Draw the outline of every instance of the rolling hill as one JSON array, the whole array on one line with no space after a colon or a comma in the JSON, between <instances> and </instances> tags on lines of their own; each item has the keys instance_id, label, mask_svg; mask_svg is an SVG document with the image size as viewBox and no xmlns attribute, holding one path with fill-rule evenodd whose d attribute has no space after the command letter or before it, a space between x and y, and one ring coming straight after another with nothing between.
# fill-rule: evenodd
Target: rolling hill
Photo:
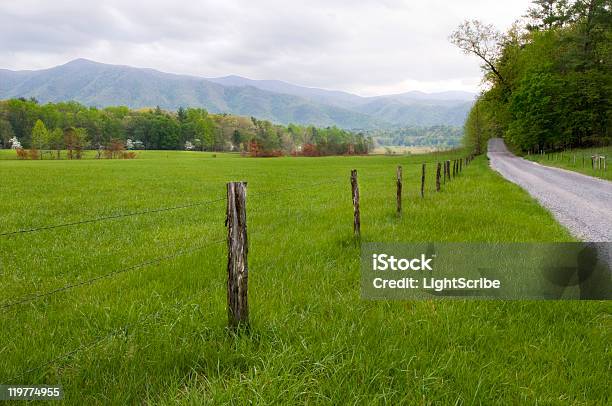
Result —
<instances>
[{"instance_id":1,"label":"rolling hill","mask_svg":"<svg viewBox=\"0 0 612 406\"><path fill-rule=\"evenodd\" d=\"M134 108L158 106L173 110L181 106L202 107L214 113L228 113L258 117L282 124L295 123L322 126L334 125L349 129L362 129L401 126L462 125L472 102L473 94L458 92L428 94L415 92L379 97L362 97L345 92L303 87L280 81L270 80L253 80L235 76L207 79L193 76L165 73L153 69L104 64L84 59L77 59L66 64L43 70L25 71L15 71L0 69L0 99L16 97L34 97L41 102L54 102L72 100L94 106L124 105Z\"/></svg>"}]
</instances>

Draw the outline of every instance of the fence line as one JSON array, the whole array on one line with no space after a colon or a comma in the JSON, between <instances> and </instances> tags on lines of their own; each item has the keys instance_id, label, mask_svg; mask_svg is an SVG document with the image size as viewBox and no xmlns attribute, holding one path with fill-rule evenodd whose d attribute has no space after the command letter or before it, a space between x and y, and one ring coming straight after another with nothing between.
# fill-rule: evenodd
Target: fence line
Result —
<instances>
[{"instance_id":1,"label":"fence line","mask_svg":"<svg viewBox=\"0 0 612 406\"><path fill-rule=\"evenodd\" d=\"M159 257L124 268L119 269L109 273L40 293L26 295L0 304L0 309L11 309L18 305L31 302L82 286L94 284L98 281L169 260L224 242L228 242L228 250L243 254L246 265L246 255L248 251L246 226L244 222L241 239L235 236L230 227L227 238L209 242L193 247L178 250L171 254ZM230 214L230 191L229 186L237 183L228 183L228 195L223 198L177 206L154 209L95 218L81 221L2 233L0 236L16 235L107 220L152 213L156 213L210 204L222 201L228 201L227 210L227 219ZM151 317L160 314L162 309L142 317L138 317L136 321L117 328L86 344L83 344L68 352L55 357L47 362L27 370L12 378L9 382L13 382L35 371L39 370L84 350L92 348L106 340L111 338L122 332L139 325ZM359 194L357 179L357 170L352 170L351 179L354 210L354 231L356 238L360 237ZM470 156L454 161L452 177L450 171L450 161L445 161L445 181L448 167L448 181L452 180L467 167L474 157ZM254 193L253 196L265 196L286 191L298 190L326 184L339 184L342 180L334 180L295 186L286 188ZM421 166L421 196L424 197L425 179L425 164ZM245 223L246 221L246 192L241 198L236 198L241 202ZM440 191L440 174L441 164L437 163L436 190ZM200 292L199 290L182 302L182 306ZM231 259L228 255L228 271L230 271L229 263ZM245 283L244 298L247 294ZM401 185L401 173L398 178ZM248 312L245 319L248 324ZM228 292L228 307L229 305L229 290ZM230 286L228 277L228 290ZM246 184L241 183L246 189ZM178 286L170 291L175 291ZM401 190L399 195L401 200Z\"/></svg>"},{"instance_id":2,"label":"fence line","mask_svg":"<svg viewBox=\"0 0 612 406\"><path fill-rule=\"evenodd\" d=\"M74 226L102 221L111 220L140 215L164 212L212 204L226 200L226 196L221 198L175 206L150 209L139 211L99 217L72 222L39 227L27 229L23 229L0 233L0 237L31 233L60 228ZM295 190L327 184L340 183L340 180L334 180L314 183L286 188L260 192L256 192L251 196L269 195L286 191Z\"/></svg>"},{"instance_id":3,"label":"fence line","mask_svg":"<svg viewBox=\"0 0 612 406\"><path fill-rule=\"evenodd\" d=\"M47 230L92 223L101 221L110 220L146 214L156 213L188 208L193 207L207 205L226 200L225 197L221 198L200 202L176 206L152 209L134 212L105 216L89 219L73 222L40 227L28 229L24 229L0 233L0 237L20 234L24 234Z\"/></svg>"}]
</instances>

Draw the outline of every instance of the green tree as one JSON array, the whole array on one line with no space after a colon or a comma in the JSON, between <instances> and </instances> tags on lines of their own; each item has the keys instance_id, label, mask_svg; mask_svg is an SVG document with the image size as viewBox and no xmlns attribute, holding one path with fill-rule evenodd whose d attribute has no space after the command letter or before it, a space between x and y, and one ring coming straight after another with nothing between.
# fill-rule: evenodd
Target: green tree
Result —
<instances>
[{"instance_id":1,"label":"green tree","mask_svg":"<svg viewBox=\"0 0 612 406\"><path fill-rule=\"evenodd\" d=\"M33 149L42 150L46 149L48 145L49 134L47 129L45 125L39 118L35 123L35 124L32 130L31 144ZM40 154L40 159L42 159L43 153Z\"/></svg>"},{"instance_id":2,"label":"green tree","mask_svg":"<svg viewBox=\"0 0 612 406\"><path fill-rule=\"evenodd\" d=\"M0 119L0 143L2 148L9 148L9 140L15 136L15 134L9 121L5 119Z\"/></svg>"},{"instance_id":3,"label":"green tree","mask_svg":"<svg viewBox=\"0 0 612 406\"><path fill-rule=\"evenodd\" d=\"M49 134L49 145L50 149L56 150L56 158L59 159L61 158L61 151L64 147L64 132L59 128L54 128Z\"/></svg>"}]
</instances>

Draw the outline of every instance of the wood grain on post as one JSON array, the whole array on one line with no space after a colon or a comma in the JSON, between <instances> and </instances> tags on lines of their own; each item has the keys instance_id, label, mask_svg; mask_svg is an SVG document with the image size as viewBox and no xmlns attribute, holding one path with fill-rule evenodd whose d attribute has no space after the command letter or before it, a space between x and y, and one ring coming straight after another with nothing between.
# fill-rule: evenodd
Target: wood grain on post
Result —
<instances>
[{"instance_id":1,"label":"wood grain on post","mask_svg":"<svg viewBox=\"0 0 612 406\"><path fill-rule=\"evenodd\" d=\"M421 188L421 195L423 199L424 197L425 179L426 164L424 162L422 165Z\"/></svg>"},{"instance_id":2,"label":"wood grain on post","mask_svg":"<svg viewBox=\"0 0 612 406\"><path fill-rule=\"evenodd\" d=\"M359 191L357 175L357 170L351 170L351 178L352 196L354 211L354 235L359 238L360 236L360 210L359 195Z\"/></svg>"},{"instance_id":3,"label":"wood grain on post","mask_svg":"<svg viewBox=\"0 0 612 406\"><path fill-rule=\"evenodd\" d=\"M440 191L440 187L441 169L441 164L439 163L437 163L436 178L436 191L438 192Z\"/></svg>"},{"instance_id":4,"label":"wood grain on post","mask_svg":"<svg viewBox=\"0 0 612 406\"><path fill-rule=\"evenodd\" d=\"M397 214L401 216L402 208L402 167L398 165L397 170L397 190L396 194L397 208Z\"/></svg>"},{"instance_id":5,"label":"wood grain on post","mask_svg":"<svg viewBox=\"0 0 612 406\"><path fill-rule=\"evenodd\" d=\"M227 287L228 317L228 324L231 329L236 329L240 327L248 327L249 320L248 297L248 247L246 215L246 182L229 182L227 186L227 201L226 224L228 231L227 241L228 247L228 261L227 270L228 274Z\"/></svg>"}]
</instances>

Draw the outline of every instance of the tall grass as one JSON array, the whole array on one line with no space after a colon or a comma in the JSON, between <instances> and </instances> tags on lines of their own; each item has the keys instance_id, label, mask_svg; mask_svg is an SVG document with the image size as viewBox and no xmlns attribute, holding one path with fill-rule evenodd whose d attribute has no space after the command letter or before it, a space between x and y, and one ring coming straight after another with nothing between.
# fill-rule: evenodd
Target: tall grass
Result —
<instances>
[{"instance_id":1,"label":"tall grass","mask_svg":"<svg viewBox=\"0 0 612 406\"><path fill-rule=\"evenodd\" d=\"M550 153L543 155L531 155L526 158L544 165L557 167L612 181L612 146L595 148L566 150L561 152ZM605 156L607 161L607 167L605 171L601 162L601 167L593 167L591 156Z\"/></svg>"},{"instance_id":2,"label":"tall grass","mask_svg":"<svg viewBox=\"0 0 612 406\"><path fill-rule=\"evenodd\" d=\"M360 173L363 241L571 241L571 236L525 193L488 169L486 158L477 158L457 179L434 192L434 162L454 157L444 153L406 157L346 157L251 159L233 155L172 152L144 152L137 160L29 161L1 161L0 232L75 221L80 219L223 198L227 180L248 181L249 277L252 332L236 337L226 332L225 244L210 244L200 250L0 311L0 383L43 384L62 384L69 404L119 404L142 403L178 404L223 403L435 403L603 403L610 397L609 370L610 307L604 302L499 302L471 301L372 302L359 299L359 247L353 239L349 173L355 167ZM1 304L34 292L47 291L225 237L223 201L213 204L0 238ZM395 166L404 165L404 215L395 216ZM426 198L420 199L420 163L428 162Z\"/></svg>"}]
</instances>

